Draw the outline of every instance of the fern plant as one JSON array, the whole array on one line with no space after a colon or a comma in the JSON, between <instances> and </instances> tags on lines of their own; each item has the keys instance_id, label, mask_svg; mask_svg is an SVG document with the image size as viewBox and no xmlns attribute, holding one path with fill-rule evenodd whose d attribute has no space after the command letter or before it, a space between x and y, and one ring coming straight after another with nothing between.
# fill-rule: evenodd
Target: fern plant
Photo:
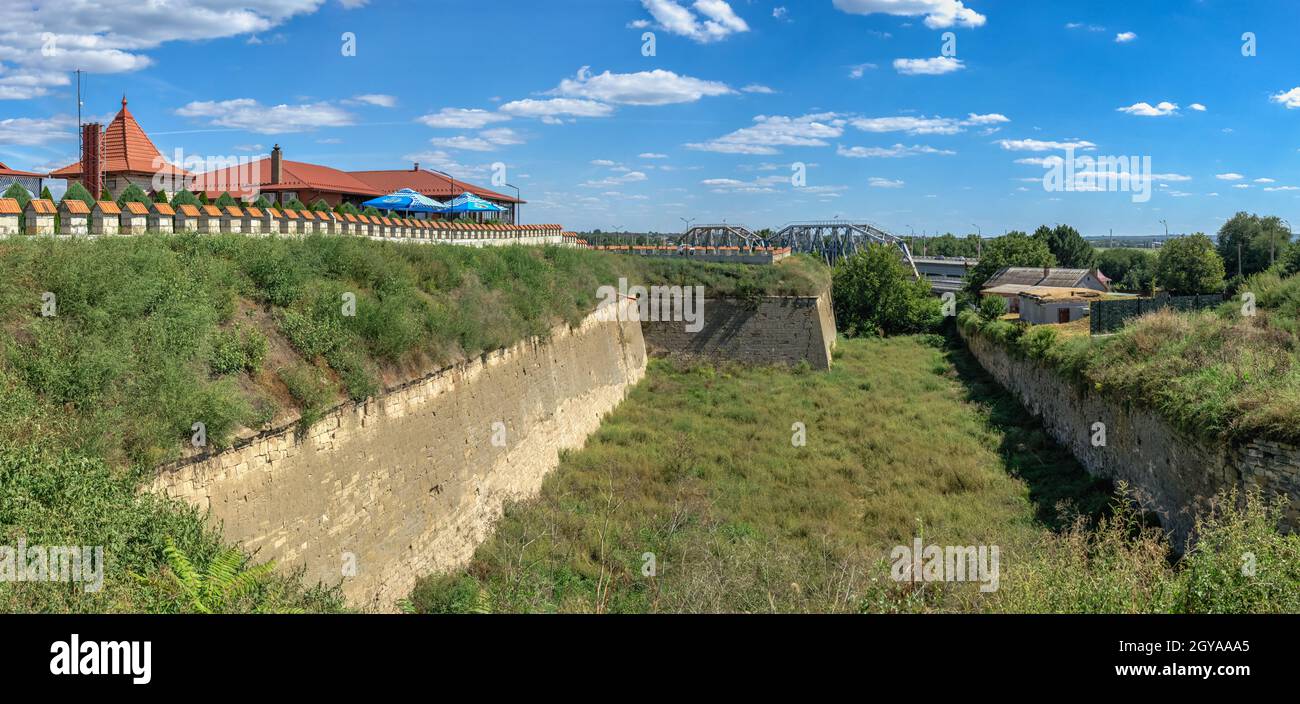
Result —
<instances>
[{"instance_id":1,"label":"fern plant","mask_svg":"<svg viewBox=\"0 0 1300 704\"><path fill-rule=\"evenodd\" d=\"M274 568L274 562L268 562L245 568L245 559L237 547L225 548L212 558L203 572L198 570L190 558L169 537L164 552L173 574L185 593L187 599L196 611L207 614L222 612L258 591Z\"/></svg>"}]
</instances>

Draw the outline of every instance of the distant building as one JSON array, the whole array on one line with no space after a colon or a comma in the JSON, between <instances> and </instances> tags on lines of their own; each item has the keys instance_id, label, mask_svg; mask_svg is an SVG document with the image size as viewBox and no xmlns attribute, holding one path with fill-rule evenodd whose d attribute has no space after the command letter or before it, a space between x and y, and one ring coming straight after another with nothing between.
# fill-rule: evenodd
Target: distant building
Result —
<instances>
[{"instance_id":1,"label":"distant building","mask_svg":"<svg viewBox=\"0 0 1300 704\"><path fill-rule=\"evenodd\" d=\"M1092 302L1106 298L1107 293L1088 288L1036 287L1021 291L1018 297L1018 308L1020 319L1032 325L1069 323L1089 315Z\"/></svg>"},{"instance_id":2,"label":"distant building","mask_svg":"<svg viewBox=\"0 0 1300 704\"><path fill-rule=\"evenodd\" d=\"M1110 279L1096 269L1071 269L1040 267L1007 267L999 271L984 284L981 293L986 296L998 296L1005 299L1008 311L1014 313L1020 312L1020 294L1027 289L1044 288L1084 289L1102 292L1110 292Z\"/></svg>"},{"instance_id":3,"label":"distant building","mask_svg":"<svg viewBox=\"0 0 1300 704\"><path fill-rule=\"evenodd\" d=\"M22 186L34 197L39 197L43 186L44 175L39 173L22 171L11 169L0 161L0 193L5 192L12 184L16 183Z\"/></svg>"}]
</instances>

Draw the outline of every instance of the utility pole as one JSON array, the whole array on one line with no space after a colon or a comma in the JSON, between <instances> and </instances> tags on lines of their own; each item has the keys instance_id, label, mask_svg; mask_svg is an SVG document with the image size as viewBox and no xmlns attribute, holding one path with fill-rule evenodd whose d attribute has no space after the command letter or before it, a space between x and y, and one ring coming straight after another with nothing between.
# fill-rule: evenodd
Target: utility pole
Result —
<instances>
[{"instance_id":1,"label":"utility pole","mask_svg":"<svg viewBox=\"0 0 1300 704\"><path fill-rule=\"evenodd\" d=\"M1239 240L1237 245L1238 261L1238 278L1242 277L1242 246Z\"/></svg>"}]
</instances>

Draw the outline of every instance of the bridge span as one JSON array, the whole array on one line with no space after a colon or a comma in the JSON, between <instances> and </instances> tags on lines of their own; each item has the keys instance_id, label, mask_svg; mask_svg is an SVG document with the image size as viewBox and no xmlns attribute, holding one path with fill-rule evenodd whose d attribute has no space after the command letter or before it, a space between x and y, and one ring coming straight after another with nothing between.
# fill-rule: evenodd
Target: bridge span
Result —
<instances>
[{"instance_id":1,"label":"bridge span","mask_svg":"<svg viewBox=\"0 0 1300 704\"><path fill-rule=\"evenodd\" d=\"M812 254L821 258L829 265L833 266L843 259L853 255L869 244L884 244L898 249L906 265L916 276L920 276L910 250L905 240L865 221L823 220L787 224L774 233L765 230L761 235L742 225L734 224L709 224L691 226L677 241L678 246L705 247L736 247L744 249L758 247L790 248L792 252Z\"/></svg>"}]
</instances>

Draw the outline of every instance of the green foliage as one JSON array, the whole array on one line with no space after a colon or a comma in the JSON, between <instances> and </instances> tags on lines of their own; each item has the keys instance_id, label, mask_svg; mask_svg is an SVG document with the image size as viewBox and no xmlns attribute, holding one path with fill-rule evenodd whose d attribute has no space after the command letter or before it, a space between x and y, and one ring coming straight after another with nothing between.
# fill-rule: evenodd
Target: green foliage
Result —
<instances>
[{"instance_id":1,"label":"green foliage","mask_svg":"<svg viewBox=\"0 0 1300 704\"><path fill-rule=\"evenodd\" d=\"M150 201L148 194L133 182L126 187L118 198L116 202L119 206L123 206L129 202L143 203L148 204Z\"/></svg>"},{"instance_id":2,"label":"green foliage","mask_svg":"<svg viewBox=\"0 0 1300 704\"><path fill-rule=\"evenodd\" d=\"M159 190L154 194L153 198L153 202L156 203L166 204L170 202L169 201L166 191Z\"/></svg>"},{"instance_id":3,"label":"green foliage","mask_svg":"<svg viewBox=\"0 0 1300 704\"><path fill-rule=\"evenodd\" d=\"M869 335L885 335L922 332L937 328L942 320L941 301L930 295L930 285L926 279L915 280L904 266L897 248L883 245L870 245L864 250L842 262L833 272L833 300L838 325L850 336Z\"/></svg>"},{"instance_id":4,"label":"green foliage","mask_svg":"<svg viewBox=\"0 0 1300 704\"><path fill-rule=\"evenodd\" d=\"M981 297L978 307L978 314L981 319L985 321L992 321L997 320L1007 313L1007 304L1005 299L999 296L990 295Z\"/></svg>"},{"instance_id":5,"label":"green foliage","mask_svg":"<svg viewBox=\"0 0 1300 704\"><path fill-rule=\"evenodd\" d=\"M1125 292L1148 293L1155 279L1157 254L1149 250L1130 248L1116 248L1100 252L1098 256L1097 268L1104 274L1112 279L1114 288Z\"/></svg>"},{"instance_id":6,"label":"green foliage","mask_svg":"<svg viewBox=\"0 0 1300 704\"><path fill-rule=\"evenodd\" d=\"M93 208L95 200L82 184L75 181L70 182L63 198L64 201L71 199L76 200L80 200Z\"/></svg>"},{"instance_id":7,"label":"green foliage","mask_svg":"<svg viewBox=\"0 0 1300 704\"><path fill-rule=\"evenodd\" d=\"M368 216L378 216L381 214L380 211L372 206L367 206L361 214Z\"/></svg>"},{"instance_id":8,"label":"green foliage","mask_svg":"<svg viewBox=\"0 0 1300 704\"><path fill-rule=\"evenodd\" d=\"M1056 259L1045 242L1021 232L1014 232L985 242L979 263L970 270L967 287L970 292L978 293L989 279L1000 270L1007 267L1051 267L1056 265Z\"/></svg>"},{"instance_id":9,"label":"green foliage","mask_svg":"<svg viewBox=\"0 0 1300 704\"><path fill-rule=\"evenodd\" d=\"M239 205L238 201L228 192L224 192L215 200L214 205L222 208Z\"/></svg>"},{"instance_id":10,"label":"green foliage","mask_svg":"<svg viewBox=\"0 0 1300 704\"><path fill-rule=\"evenodd\" d=\"M1071 226L1059 224L1053 228L1043 225L1036 230L1033 237L1046 245L1060 267L1079 269L1091 269L1097 264L1097 251Z\"/></svg>"},{"instance_id":11,"label":"green foliage","mask_svg":"<svg viewBox=\"0 0 1300 704\"><path fill-rule=\"evenodd\" d=\"M55 201L48 187L48 186L42 188L41 195L41 199L48 200L52 202Z\"/></svg>"},{"instance_id":12,"label":"green foliage","mask_svg":"<svg viewBox=\"0 0 1300 704\"><path fill-rule=\"evenodd\" d=\"M209 205L209 200L205 192L201 192L197 194L198 205Z\"/></svg>"},{"instance_id":13,"label":"green foliage","mask_svg":"<svg viewBox=\"0 0 1300 704\"><path fill-rule=\"evenodd\" d=\"M20 184L15 182L6 189L1 197L14 199L18 201L20 209L25 209L31 198L31 194Z\"/></svg>"},{"instance_id":14,"label":"green foliage","mask_svg":"<svg viewBox=\"0 0 1300 704\"><path fill-rule=\"evenodd\" d=\"M1244 212L1238 212L1221 226L1217 238L1216 251L1232 275L1249 276L1269 268L1273 262L1287 259L1291 251L1290 233L1277 216L1264 217Z\"/></svg>"},{"instance_id":15,"label":"green foliage","mask_svg":"<svg viewBox=\"0 0 1300 704\"><path fill-rule=\"evenodd\" d=\"M283 208L298 211L307 210L306 204L301 203L303 202L295 197L283 204Z\"/></svg>"},{"instance_id":16,"label":"green foliage","mask_svg":"<svg viewBox=\"0 0 1300 704\"><path fill-rule=\"evenodd\" d=\"M344 202L335 208L335 212L342 215L347 214L357 215L361 213L354 204Z\"/></svg>"},{"instance_id":17,"label":"green foliage","mask_svg":"<svg viewBox=\"0 0 1300 704\"><path fill-rule=\"evenodd\" d=\"M1173 239L1164 244L1158 256L1156 270L1156 281L1160 287L1174 295L1187 295L1218 292L1224 289L1224 265L1209 237L1201 233Z\"/></svg>"},{"instance_id":18,"label":"green foliage","mask_svg":"<svg viewBox=\"0 0 1300 704\"><path fill-rule=\"evenodd\" d=\"M310 209L315 212L330 212L331 209L327 201L321 198L313 202Z\"/></svg>"},{"instance_id":19,"label":"green foliage","mask_svg":"<svg viewBox=\"0 0 1300 704\"><path fill-rule=\"evenodd\" d=\"M278 370L277 376L287 389L301 412L301 422L304 427L308 427L320 420L324 411L328 409L333 398L333 389L327 378L316 367L308 365L298 365Z\"/></svg>"},{"instance_id":20,"label":"green foliage","mask_svg":"<svg viewBox=\"0 0 1300 704\"><path fill-rule=\"evenodd\" d=\"M264 589L274 566L273 561L245 568L245 558L237 548L230 547L222 550L212 557L205 569L201 573L187 555L169 539L164 551L172 573L194 611L206 614L223 613L233 605L248 600Z\"/></svg>"},{"instance_id":21,"label":"green foliage","mask_svg":"<svg viewBox=\"0 0 1300 704\"><path fill-rule=\"evenodd\" d=\"M254 201L253 206L260 209L264 209L273 207L273 204L263 195L259 195L257 199Z\"/></svg>"},{"instance_id":22,"label":"green foliage","mask_svg":"<svg viewBox=\"0 0 1300 704\"><path fill-rule=\"evenodd\" d=\"M181 190L174 194L171 203L172 207L178 207L182 205L191 205L196 206L201 204L201 200L192 192Z\"/></svg>"},{"instance_id":23,"label":"green foliage","mask_svg":"<svg viewBox=\"0 0 1300 704\"><path fill-rule=\"evenodd\" d=\"M949 233L936 237L908 237L907 241L915 256L933 256L977 258L981 253L983 243L979 235L973 234L960 238Z\"/></svg>"},{"instance_id":24,"label":"green foliage","mask_svg":"<svg viewBox=\"0 0 1300 704\"><path fill-rule=\"evenodd\" d=\"M267 353L268 343L265 334L254 328L245 328L236 324L235 329L220 331L216 334L209 362L209 367L212 373L219 376L245 371L253 375L259 371Z\"/></svg>"}]
</instances>

